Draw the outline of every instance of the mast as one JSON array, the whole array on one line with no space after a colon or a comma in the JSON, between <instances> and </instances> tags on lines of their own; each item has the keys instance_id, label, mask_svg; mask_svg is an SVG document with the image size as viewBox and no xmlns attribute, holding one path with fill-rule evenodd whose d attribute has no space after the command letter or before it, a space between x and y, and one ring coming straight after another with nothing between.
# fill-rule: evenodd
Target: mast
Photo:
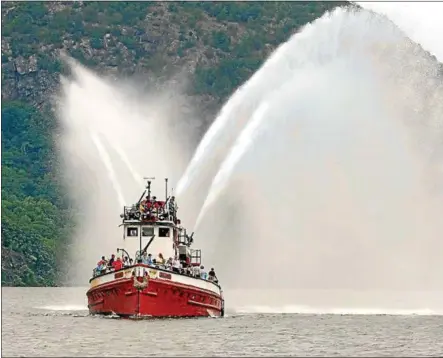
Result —
<instances>
[{"instance_id":1,"label":"mast","mask_svg":"<svg viewBox=\"0 0 443 358\"><path fill-rule=\"evenodd\" d=\"M155 180L155 177L144 177L145 180L147 180L147 184L146 188L148 193L148 197L151 198L151 180Z\"/></svg>"},{"instance_id":2,"label":"mast","mask_svg":"<svg viewBox=\"0 0 443 358\"><path fill-rule=\"evenodd\" d=\"M168 198L168 178L165 178L165 204Z\"/></svg>"},{"instance_id":3,"label":"mast","mask_svg":"<svg viewBox=\"0 0 443 358\"><path fill-rule=\"evenodd\" d=\"M148 197L150 201L151 199L151 180L155 180L155 177L144 177L145 180L147 180L147 184L145 192L147 191ZM139 258L137 259L141 260L142 250L142 226L139 226ZM151 243L153 238L152 238L149 243L149 244Z\"/></svg>"}]
</instances>

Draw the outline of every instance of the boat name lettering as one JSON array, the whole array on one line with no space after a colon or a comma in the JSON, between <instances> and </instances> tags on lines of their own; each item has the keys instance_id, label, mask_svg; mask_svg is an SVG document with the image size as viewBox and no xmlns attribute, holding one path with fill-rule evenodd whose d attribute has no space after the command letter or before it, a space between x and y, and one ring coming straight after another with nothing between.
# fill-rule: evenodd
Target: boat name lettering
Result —
<instances>
[{"instance_id":1,"label":"boat name lettering","mask_svg":"<svg viewBox=\"0 0 443 358\"><path fill-rule=\"evenodd\" d=\"M170 278L172 277L170 273L160 272L159 275L160 278L168 279L172 279Z\"/></svg>"},{"instance_id":2,"label":"boat name lettering","mask_svg":"<svg viewBox=\"0 0 443 358\"><path fill-rule=\"evenodd\" d=\"M108 288L110 289L106 289L98 291L92 293L92 296L94 300L97 300L106 296L117 295L119 294L119 290L116 288Z\"/></svg>"}]
</instances>

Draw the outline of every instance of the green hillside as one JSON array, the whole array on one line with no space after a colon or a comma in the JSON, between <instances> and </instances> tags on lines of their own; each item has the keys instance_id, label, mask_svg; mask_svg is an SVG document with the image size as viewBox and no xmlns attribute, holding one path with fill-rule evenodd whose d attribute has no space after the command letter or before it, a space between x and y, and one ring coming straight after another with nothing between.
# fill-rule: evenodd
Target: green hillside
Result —
<instances>
[{"instance_id":1,"label":"green hillside","mask_svg":"<svg viewBox=\"0 0 443 358\"><path fill-rule=\"evenodd\" d=\"M88 2L2 2L2 285L55 285L57 281L58 264L65 254L64 244L68 242L73 215L57 174L57 159L52 135L56 124L50 108L49 97L58 90L59 75L63 68L59 58L60 52L65 51L92 69L112 75L139 75L167 78L168 74L185 69L192 79L191 93L199 102L209 122L228 96L254 73L272 51L303 25L319 17L325 12L344 2Z\"/></svg>"}]
</instances>

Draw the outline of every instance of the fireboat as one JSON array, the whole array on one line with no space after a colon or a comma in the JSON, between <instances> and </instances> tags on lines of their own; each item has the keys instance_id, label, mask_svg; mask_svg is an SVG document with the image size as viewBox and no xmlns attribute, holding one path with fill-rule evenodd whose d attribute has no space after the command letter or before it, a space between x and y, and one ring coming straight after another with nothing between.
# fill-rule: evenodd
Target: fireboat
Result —
<instances>
[{"instance_id":1,"label":"fireboat","mask_svg":"<svg viewBox=\"0 0 443 358\"><path fill-rule=\"evenodd\" d=\"M222 289L215 275L207 275L201 262L201 250L191 248L193 241L193 233L189 236L177 217L178 207L174 196L168 196L168 178L165 179L165 201L159 201L151 192L151 181L155 178L146 178L147 186L136 204L124 207L121 215L123 232L121 247L116 248L117 256L113 259L122 262L114 267L108 265L94 269L87 295L89 313L93 315L116 315L123 318L198 317L224 317L224 301ZM149 253L159 254L160 260L152 260ZM128 254L134 252L134 259ZM169 257L168 263L164 258Z\"/></svg>"}]
</instances>

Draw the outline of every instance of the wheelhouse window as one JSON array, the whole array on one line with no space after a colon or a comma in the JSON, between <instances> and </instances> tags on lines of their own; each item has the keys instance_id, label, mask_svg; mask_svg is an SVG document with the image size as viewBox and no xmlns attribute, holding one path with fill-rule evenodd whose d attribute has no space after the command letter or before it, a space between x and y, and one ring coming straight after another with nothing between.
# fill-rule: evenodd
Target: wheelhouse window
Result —
<instances>
[{"instance_id":1,"label":"wheelhouse window","mask_svg":"<svg viewBox=\"0 0 443 358\"><path fill-rule=\"evenodd\" d=\"M159 228L159 237L169 237L170 235L170 228Z\"/></svg>"},{"instance_id":2,"label":"wheelhouse window","mask_svg":"<svg viewBox=\"0 0 443 358\"><path fill-rule=\"evenodd\" d=\"M132 227L127 227L127 236L130 237L137 237L138 235L138 228Z\"/></svg>"},{"instance_id":3,"label":"wheelhouse window","mask_svg":"<svg viewBox=\"0 0 443 358\"><path fill-rule=\"evenodd\" d=\"M147 227L142 227L142 236L148 236L150 237L154 235L154 228L149 226L145 226Z\"/></svg>"}]
</instances>

